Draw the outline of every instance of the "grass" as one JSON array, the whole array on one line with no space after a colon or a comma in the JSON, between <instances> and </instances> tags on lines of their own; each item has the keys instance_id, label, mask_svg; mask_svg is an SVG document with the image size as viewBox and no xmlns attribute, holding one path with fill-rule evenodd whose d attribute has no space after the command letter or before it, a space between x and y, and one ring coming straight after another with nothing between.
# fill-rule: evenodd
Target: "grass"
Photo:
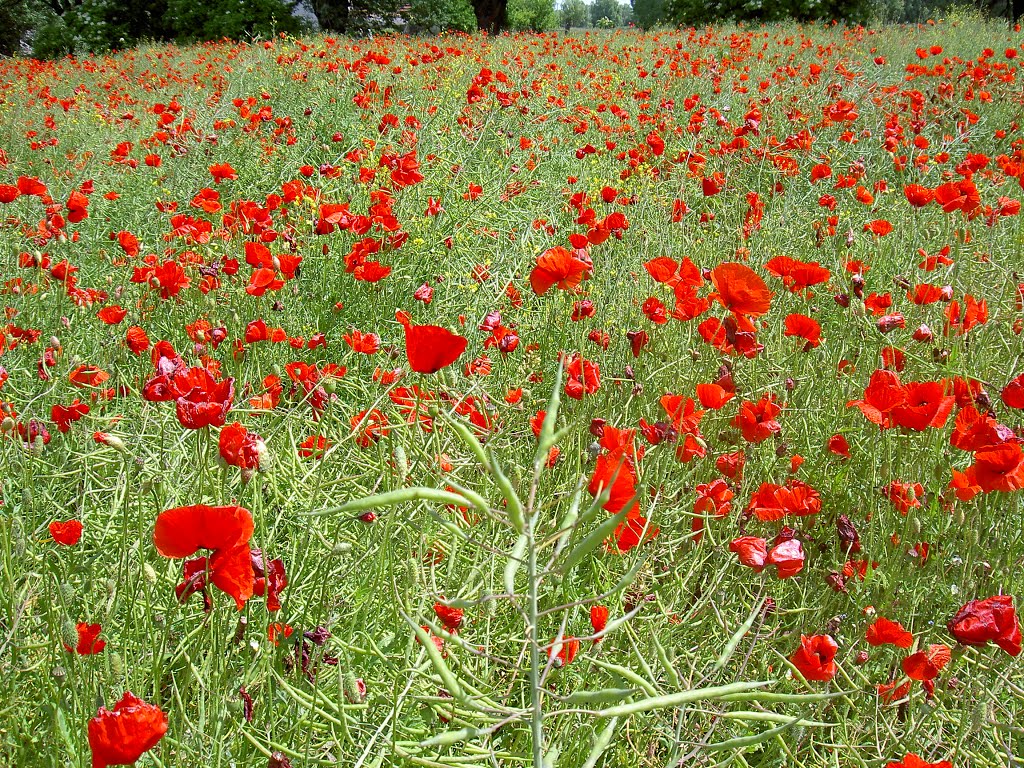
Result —
<instances>
[{"instance_id":1,"label":"grass","mask_svg":"<svg viewBox=\"0 0 1024 768\"><path fill-rule=\"evenodd\" d=\"M967 377L983 382L998 421L1020 431L1023 419L998 394L1023 368L1018 289L1024 270L1020 218L909 206L904 184L942 185L971 152L991 158L973 177L984 207L1023 193L997 156L1021 161L1021 119L1020 34L971 18L871 30L820 26L527 36L289 40L146 48L76 61L0 61L0 184L37 176L58 205L90 179L88 217L39 236L44 203L24 194L2 208L3 401L15 411L0 440L0 763L19 766L89 765L88 720L129 690L165 711L170 730L140 765L265 765L278 751L294 765L884 766L910 753L967 767L1017 765L1023 680L1018 662L994 646L959 647L944 626L967 600L1021 592L1021 492L995 492L959 502L946 487L972 456L949 445L954 422L920 432L875 427L854 407L890 345L905 352L903 382ZM275 613L257 596L240 612L223 592L176 601L183 565L153 548L154 521L163 510L195 504L241 504L254 518L253 546L284 563L288 582ZM604 544L617 523L586 490L599 452L591 420L626 429L667 419L658 398L717 380L728 365L738 397L699 423L707 456L683 464L671 444L652 445L637 463L638 497L653 536L625 553ZM655 257L688 258L704 270L728 261L749 264L775 294L757 332L764 351L751 358L721 353L700 338L699 320L654 325L640 309L649 296L675 300L642 266ZM229 416L263 438L270 460L248 476L218 459L218 429L183 429L171 404L140 397L154 363L123 344L129 324L173 345L190 365L218 366L238 390ZM315 234L320 204L343 203L366 215L373 190L391 187L382 154L415 151L424 180L391 194L404 246L373 255L393 271L373 284L345 272L352 243L384 232ZM594 273L574 292L533 293L528 278L542 252L588 230L569 198L586 192L597 219L619 210L629 229L589 248ZM269 210L270 252L302 255L300 272L276 291L252 297L243 244L258 237L221 218L242 200ZM407 367L399 309L470 338L467 352L444 371L381 383L375 372ZM799 575L785 580L740 565L728 544L743 532L772 540L785 522L797 529L808 559ZM795 454L805 460L794 475L821 493L820 515L767 523L743 514L759 485L787 481ZM919 683L893 703L876 694L912 650L942 642L954 650L929 699ZM918 282L987 300L989 320L964 334L943 334L945 302L916 306L905 295ZM695 513L696 487L722 477L716 457L739 450L746 462L727 517ZM833 681L805 682L789 663L802 635L830 634L840 646ZM740 405L768 393L783 406L778 437L750 444L731 423ZM762 267L778 254L822 264L831 276L808 297L790 293ZM148 254L181 262L192 283L172 299L130 277ZM321 383L331 397L319 416L285 367L292 362L345 365L345 375ZM561 351L599 363L601 388L576 401L558 384ZM890 293L907 326L885 335L856 291L848 261L865 262L863 295ZM49 268L21 265L19 253L77 266L78 285L108 294L79 305ZM898 621L915 635L915 649L867 646L864 631L876 615ZM424 408L433 428L410 423L388 394L412 383L436 395ZM280 342L240 343L258 318L297 339L325 333L328 345L311 350ZM156 201L213 224L209 242L184 242ZM512 353L486 347L479 326L493 309L521 340ZM103 652L85 657L65 651L79 621L102 624ZM389 419L388 434L362 448L351 419L374 407ZM881 492L892 480L922 484L921 504L902 515ZM822 325L820 347L784 335L784 317L806 313ZM50 410L79 397L91 411L60 434ZM272 374L284 380L282 401L268 412L250 406ZM66 548L52 541L50 522L81 520L82 542ZM759 193L766 207L759 231L742 236L748 191ZM266 199L297 178L320 195L270 206ZM228 332L220 346L190 338L186 326L202 318ZM87 363L111 374L100 387L75 388L68 374ZM356 354L341 338L355 329L381 336L377 354ZM242 263L207 294L198 290L205 264ZM849 125L823 124L823 109L841 99L857 106ZM862 554L842 548L835 526L843 514L857 527ZM440 600L465 610L462 626L452 634L432 609ZM32 418L48 426L50 443L32 446L15 433ZM829 576L857 558L869 566L838 592ZM203 188L217 189L224 211L207 213L189 204ZM954 263L926 274L916 264L947 245ZM607 605L610 629L594 644L589 610ZM582 638L577 658L559 667L551 658L569 637ZM321 459L300 457L301 442L319 434L330 443ZM121 325L104 325L95 313L111 303L128 310ZM842 433L851 445L849 461L827 451L828 437ZM474 104L466 93L484 68L495 75ZM541 408L558 415L536 439L529 422ZM725 175L722 193L704 197L699 176ZM112 234L135 234L141 253L127 257ZM489 427L466 427L467 397L487 419ZM644 330L651 341L634 358L626 333ZM228 162L238 176L215 184L209 166ZM892 114L902 130L891 153L882 143ZM592 300L594 317L572 322L573 303ZM728 149L754 103L761 119ZM491 373L466 376L465 365L486 354ZM811 167L828 163L833 178L811 184ZM124 450L95 442L94 431L119 436ZM878 218L894 225L885 237L863 229ZM412 298L425 282L435 289L430 305ZM124 141L137 168L111 157ZM323 646L304 641L303 632L329 631ZM910 337L923 322L935 333L928 343ZM693 536L694 516L707 517L703 538ZM664 140L664 154L650 153L652 131ZM672 222L674 199L692 210ZM48 347L55 364L37 372ZM607 349L587 336L607 331ZM432 197L445 211L424 215Z\"/></svg>"}]
</instances>

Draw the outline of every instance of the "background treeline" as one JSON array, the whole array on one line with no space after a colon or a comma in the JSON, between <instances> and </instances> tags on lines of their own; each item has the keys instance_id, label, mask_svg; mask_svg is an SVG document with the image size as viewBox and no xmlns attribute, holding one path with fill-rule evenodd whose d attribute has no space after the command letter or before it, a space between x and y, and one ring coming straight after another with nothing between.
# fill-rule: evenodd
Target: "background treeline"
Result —
<instances>
[{"instance_id":1,"label":"background treeline","mask_svg":"<svg viewBox=\"0 0 1024 768\"><path fill-rule=\"evenodd\" d=\"M517 29L547 30L557 28L610 28L633 25L647 29L660 25L696 25L726 21L761 23L792 19L835 19L850 22L915 22L943 15L958 6L984 15L1017 21L1024 10L1024 0L630 0L629 5L615 0L385 0L0 0L0 55L30 55L41 58L125 48L147 40L185 43L226 38L241 39L313 31L356 35L391 31L424 32Z\"/></svg>"}]
</instances>

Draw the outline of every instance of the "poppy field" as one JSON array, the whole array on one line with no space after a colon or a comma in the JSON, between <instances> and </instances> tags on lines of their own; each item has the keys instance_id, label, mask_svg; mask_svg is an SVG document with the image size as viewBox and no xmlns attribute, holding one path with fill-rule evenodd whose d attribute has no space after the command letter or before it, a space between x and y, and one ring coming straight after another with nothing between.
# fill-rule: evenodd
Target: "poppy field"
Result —
<instances>
[{"instance_id":1,"label":"poppy field","mask_svg":"<svg viewBox=\"0 0 1024 768\"><path fill-rule=\"evenodd\" d=\"M10 766L566 766L990 767L1020 765L1024 697L1018 600L1024 585L1024 35L965 15L911 27L776 26L526 35L291 39L144 48L75 60L0 60L0 761Z\"/></svg>"}]
</instances>

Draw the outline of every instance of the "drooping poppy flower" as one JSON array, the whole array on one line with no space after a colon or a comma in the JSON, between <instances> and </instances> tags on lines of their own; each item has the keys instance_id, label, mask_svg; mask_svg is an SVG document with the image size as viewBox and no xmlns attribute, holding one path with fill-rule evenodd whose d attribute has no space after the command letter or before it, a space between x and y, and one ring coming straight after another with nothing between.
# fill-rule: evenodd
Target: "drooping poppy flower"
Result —
<instances>
[{"instance_id":1,"label":"drooping poppy flower","mask_svg":"<svg viewBox=\"0 0 1024 768\"><path fill-rule=\"evenodd\" d=\"M993 642L1013 657L1021 652L1022 635L1012 596L1006 595L999 595L985 599L968 601L947 624L948 631L963 645L982 646L989 642Z\"/></svg>"},{"instance_id":2,"label":"drooping poppy flower","mask_svg":"<svg viewBox=\"0 0 1024 768\"><path fill-rule=\"evenodd\" d=\"M201 548L212 550L207 566L214 585L235 599L239 611L254 592L254 574L250 556L249 541L254 529L251 513L243 507L235 506L214 507L200 504L166 510L158 515L153 536L154 544L158 552L166 558L189 558Z\"/></svg>"},{"instance_id":3,"label":"drooping poppy flower","mask_svg":"<svg viewBox=\"0 0 1024 768\"><path fill-rule=\"evenodd\" d=\"M879 617L866 629L866 640L870 646L889 644L906 649L913 645L913 635L902 627L900 623L892 621L883 617Z\"/></svg>"},{"instance_id":4,"label":"drooping poppy flower","mask_svg":"<svg viewBox=\"0 0 1024 768\"><path fill-rule=\"evenodd\" d=\"M801 635L800 647L789 659L806 680L811 681L825 682L830 681L839 670L834 660L838 650L838 646L835 640L829 635L815 635L811 636Z\"/></svg>"},{"instance_id":5,"label":"drooping poppy flower","mask_svg":"<svg viewBox=\"0 0 1024 768\"><path fill-rule=\"evenodd\" d=\"M127 310L117 305L110 305L98 311L97 316L102 322L108 325L117 325L124 319L127 314Z\"/></svg>"},{"instance_id":6,"label":"drooping poppy flower","mask_svg":"<svg viewBox=\"0 0 1024 768\"><path fill-rule=\"evenodd\" d=\"M88 738L92 755L92 768L105 768L109 766L134 764L144 753L152 749L166 733L168 726L167 716L156 706L149 704L127 691L111 710L101 706L96 716L88 722Z\"/></svg>"},{"instance_id":7,"label":"drooping poppy flower","mask_svg":"<svg viewBox=\"0 0 1024 768\"><path fill-rule=\"evenodd\" d=\"M76 623L76 631L78 639L75 647L73 648L65 644L65 650L69 653L75 653L79 655L93 655L101 653L104 649L106 645L106 641L98 638L102 630L101 624L90 624L83 622Z\"/></svg>"},{"instance_id":8,"label":"drooping poppy flower","mask_svg":"<svg viewBox=\"0 0 1024 768\"><path fill-rule=\"evenodd\" d=\"M468 339L453 333L442 327L433 325L417 325L405 324L406 353L411 369L417 373L432 374L454 363L464 352L468 343Z\"/></svg>"},{"instance_id":9,"label":"drooping poppy flower","mask_svg":"<svg viewBox=\"0 0 1024 768\"><path fill-rule=\"evenodd\" d=\"M600 387L600 368L597 363L583 358L579 354L575 354L569 360L565 368L565 393L573 399L580 400L585 395L595 394Z\"/></svg>"},{"instance_id":10,"label":"drooping poppy flower","mask_svg":"<svg viewBox=\"0 0 1024 768\"><path fill-rule=\"evenodd\" d=\"M64 546L73 546L79 543L81 539L83 530L83 526L81 522L77 520L69 520L64 522L58 521L51 522L49 525L49 533L55 542Z\"/></svg>"},{"instance_id":11,"label":"drooping poppy flower","mask_svg":"<svg viewBox=\"0 0 1024 768\"><path fill-rule=\"evenodd\" d=\"M536 265L530 274L530 283L533 290L537 295L543 295L553 286L566 290L571 290L577 287L593 269L593 264L585 250L581 249L570 250L562 246L555 246L541 253L537 258Z\"/></svg>"}]
</instances>

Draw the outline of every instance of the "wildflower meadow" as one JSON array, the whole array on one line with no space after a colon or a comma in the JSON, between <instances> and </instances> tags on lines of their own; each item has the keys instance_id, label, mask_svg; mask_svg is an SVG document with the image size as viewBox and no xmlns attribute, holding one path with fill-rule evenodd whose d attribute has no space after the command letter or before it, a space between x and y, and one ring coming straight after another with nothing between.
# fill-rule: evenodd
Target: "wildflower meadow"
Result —
<instances>
[{"instance_id":1,"label":"wildflower meadow","mask_svg":"<svg viewBox=\"0 0 1024 768\"><path fill-rule=\"evenodd\" d=\"M960 13L925 24L870 28L822 24L472 35L289 38L141 48L47 61L0 59L0 765L10 766L429 767L791 766L795 768L1001 768L1024 763L1020 607L1024 575L1024 38L1020 29Z\"/></svg>"}]
</instances>

